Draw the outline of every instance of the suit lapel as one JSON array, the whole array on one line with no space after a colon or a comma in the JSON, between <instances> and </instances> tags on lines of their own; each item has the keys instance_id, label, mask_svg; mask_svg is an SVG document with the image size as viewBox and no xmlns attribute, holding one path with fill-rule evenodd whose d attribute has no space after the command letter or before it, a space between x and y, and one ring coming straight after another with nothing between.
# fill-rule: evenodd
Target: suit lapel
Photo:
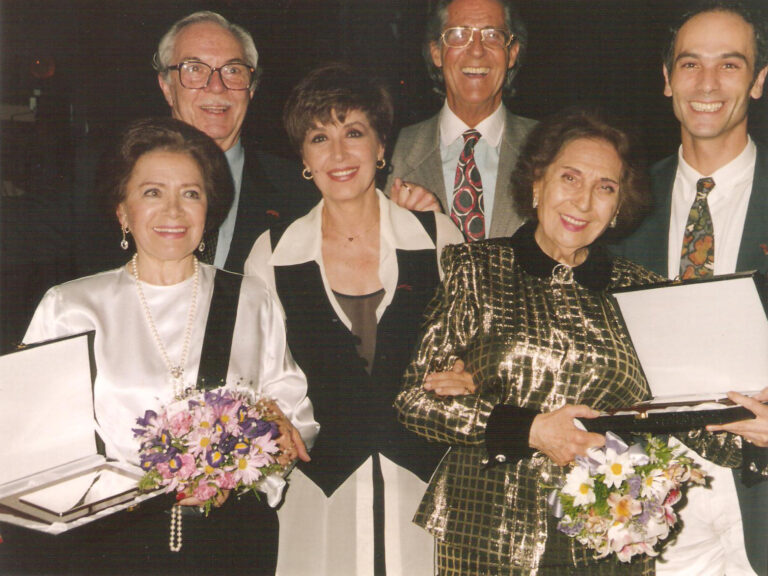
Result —
<instances>
[{"instance_id":1,"label":"suit lapel","mask_svg":"<svg viewBox=\"0 0 768 576\"><path fill-rule=\"evenodd\" d=\"M514 209L514 204L511 192L510 178L517 161L520 149L527 136L528 130L519 120L506 109L505 126L500 149L499 164L492 210L491 228L489 232L489 237L496 237L511 236L523 222Z\"/></svg>"},{"instance_id":2,"label":"suit lapel","mask_svg":"<svg viewBox=\"0 0 768 576\"><path fill-rule=\"evenodd\" d=\"M442 161L440 152L439 113L424 122L414 137L411 148L407 156L408 162L408 169L403 174L403 179L407 180L409 174L419 171L422 176L420 184L437 196L447 213L448 208L446 192L442 169Z\"/></svg>"},{"instance_id":3,"label":"suit lapel","mask_svg":"<svg viewBox=\"0 0 768 576\"><path fill-rule=\"evenodd\" d=\"M736 271L743 271L756 269L768 273L768 149L758 145L753 183L739 251Z\"/></svg>"},{"instance_id":4,"label":"suit lapel","mask_svg":"<svg viewBox=\"0 0 768 576\"><path fill-rule=\"evenodd\" d=\"M268 190L257 190L252 172L259 169L253 157L246 156L241 185L234 232L225 265L226 270L243 274L244 268L244 263L256 239L265 226L260 222L263 218L259 206Z\"/></svg>"}]
</instances>

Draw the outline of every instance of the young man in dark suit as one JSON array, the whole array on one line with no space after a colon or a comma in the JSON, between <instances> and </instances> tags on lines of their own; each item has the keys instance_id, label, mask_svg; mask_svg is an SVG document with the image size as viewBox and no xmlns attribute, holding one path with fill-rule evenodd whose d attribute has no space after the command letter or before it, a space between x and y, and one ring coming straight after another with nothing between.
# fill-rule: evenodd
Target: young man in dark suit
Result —
<instances>
[{"instance_id":1,"label":"young man in dark suit","mask_svg":"<svg viewBox=\"0 0 768 576\"><path fill-rule=\"evenodd\" d=\"M747 130L749 101L761 98L768 68L768 31L767 24L738 3L710 2L685 15L674 34L664 62L665 95L671 98L675 115L680 122L682 143L678 153L656 164L651 171L655 208L638 230L617 249L621 254L667 277L702 277L756 269L768 273L768 148L751 140ZM751 574L750 567L759 575L768 574L766 527L768 515L768 483L759 481L768 475L768 470L728 470L701 459L706 471L714 478L711 491L690 490L688 504L681 514L685 525L677 541L665 552L666 562L657 562L657 574ZM760 427L768 431L768 420L764 408L750 403L759 416L748 432L741 428L747 442L758 440ZM705 214L705 227L688 218L694 214Z\"/></svg>"}]
</instances>

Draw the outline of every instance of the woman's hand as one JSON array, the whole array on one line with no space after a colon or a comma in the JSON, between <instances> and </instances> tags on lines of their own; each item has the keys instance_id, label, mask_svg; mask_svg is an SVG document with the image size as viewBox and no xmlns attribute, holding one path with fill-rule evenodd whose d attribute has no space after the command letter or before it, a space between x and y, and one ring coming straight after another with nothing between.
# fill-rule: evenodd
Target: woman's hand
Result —
<instances>
[{"instance_id":1,"label":"woman's hand","mask_svg":"<svg viewBox=\"0 0 768 576\"><path fill-rule=\"evenodd\" d=\"M277 459L279 464L285 467L289 465L297 458L305 462L309 462L310 458L303 440L300 434L297 430L283 413L274 401L267 403L270 409L276 417L276 421L280 434L276 441L281 450L281 454Z\"/></svg>"},{"instance_id":2,"label":"woman's hand","mask_svg":"<svg viewBox=\"0 0 768 576\"><path fill-rule=\"evenodd\" d=\"M410 210L442 212L442 208L439 201L432 192L421 186L411 183L407 183L400 178L396 178L390 191L390 199L397 205Z\"/></svg>"},{"instance_id":3,"label":"woman's hand","mask_svg":"<svg viewBox=\"0 0 768 576\"><path fill-rule=\"evenodd\" d=\"M573 418L593 418L598 416L599 412L584 405L566 405L552 412L540 414L535 417L530 428L529 443L530 447L545 453L557 466L564 466L573 461L576 456L585 455L588 448L603 446L606 440L603 435L582 431L573 424Z\"/></svg>"},{"instance_id":4,"label":"woman's hand","mask_svg":"<svg viewBox=\"0 0 768 576\"><path fill-rule=\"evenodd\" d=\"M425 390L430 390L439 396L455 396L475 393L476 389L472 374L466 371L463 360L457 359L450 371L436 372L427 375L423 386Z\"/></svg>"},{"instance_id":5,"label":"woman's hand","mask_svg":"<svg viewBox=\"0 0 768 576\"><path fill-rule=\"evenodd\" d=\"M736 403L748 409L755 414L756 418L739 421L721 425L709 425L705 428L711 432L725 431L740 435L749 442L763 448L768 447L768 406L761 403L768 401L768 386L752 398L735 392L729 392L728 397Z\"/></svg>"},{"instance_id":6,"label":"woman's hand","mask_svg":"<svg viewBox=\"0 0 768 576\"><path fill-rule=\"evenodd\" d=\"M205 503L194 497L184 497L183 493L177 495L177 503L182 506L193 506L200 507L204 506ZM230 489L222 489L216 496L213 503L213 507L218 508L222 506L227 500L230 494Z\"/></svg>"}]
</instances>

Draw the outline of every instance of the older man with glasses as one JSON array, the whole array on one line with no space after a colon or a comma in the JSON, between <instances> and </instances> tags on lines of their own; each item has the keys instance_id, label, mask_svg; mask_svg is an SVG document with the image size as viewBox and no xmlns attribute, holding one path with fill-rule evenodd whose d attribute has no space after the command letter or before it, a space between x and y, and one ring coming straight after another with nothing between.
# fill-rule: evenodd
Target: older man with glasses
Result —
<instances>
[{"instance_id":1,"label":"older man with glasses","mask_svg":"<svg viewBox=\"0 0 768 576\"><path fill-rule=\"evenodd\" d=\"M247 111L258 84L258 55L252 36L241 27L231 23L217 13L204 11L194 13L174 23L161 39L154 61L160 87L174 117L193 125L213 138L226 154L235 184L235 199L226 219L218 230L207 231L204 238L205 248L200 258L222 268L241 273L246 258L256 238L272 224L301 216L318 201L316 190L300 178L300 166L243 145L240 137Z\"/></svg>"},{"instance_id":2,"label":"older man with glasses","mask_svg":"<svg viewBox=\"0 0 768 576\"><path fill-rule=\"evenodd\" d=\"M445 105L435 117L401 130L392 157L393 170L386 187L393 199L403 203L410 192L432 191L468 241L511 235L521 223L508 192L510 176L516 162L519 148L535 122L510 113L502 102L503 93L512 94L512 81L519 67L527 41L527 31L511 3L506 0L439 0L428 21L423 53L437 92L445 95Z\"/></svg>"}]
</instances>

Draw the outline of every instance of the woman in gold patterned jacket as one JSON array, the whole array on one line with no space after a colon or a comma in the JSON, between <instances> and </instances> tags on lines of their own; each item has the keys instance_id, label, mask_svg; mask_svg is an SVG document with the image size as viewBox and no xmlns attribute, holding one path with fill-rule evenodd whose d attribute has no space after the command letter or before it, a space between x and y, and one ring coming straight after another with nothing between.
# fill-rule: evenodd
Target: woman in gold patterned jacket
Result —
<instances>
[{"instance_id":1,"label":"woman in gold patterned jacket","mask_svg":"<svg viewBox=\"0 0 768 576\"><path fill-rule=\"evenodd\" d=\"M578 429L572 421L648 399L650 392L631 344L605 291L611 288L652 282L661 278L624 259L613 259L598 240L608 228L623 229L636 218L646 199L640 171L633 162L628 136L592 113L571 110L537 126L529 137L513 179L517 208L529 220L511 237L448 247L443 255L444 281L428 312L422 340L404 378L404 388L395 402L402 424L424 437L453 446L438 468L414 520L436 537L440 575L468 574L653 574L653 558L638 557L629 565L610 558L594 561L592 553L557 531L546 504L546 493L563 478L563 467L590 447L603 445L605 437Z\"/></svg>"}]
</instances>

